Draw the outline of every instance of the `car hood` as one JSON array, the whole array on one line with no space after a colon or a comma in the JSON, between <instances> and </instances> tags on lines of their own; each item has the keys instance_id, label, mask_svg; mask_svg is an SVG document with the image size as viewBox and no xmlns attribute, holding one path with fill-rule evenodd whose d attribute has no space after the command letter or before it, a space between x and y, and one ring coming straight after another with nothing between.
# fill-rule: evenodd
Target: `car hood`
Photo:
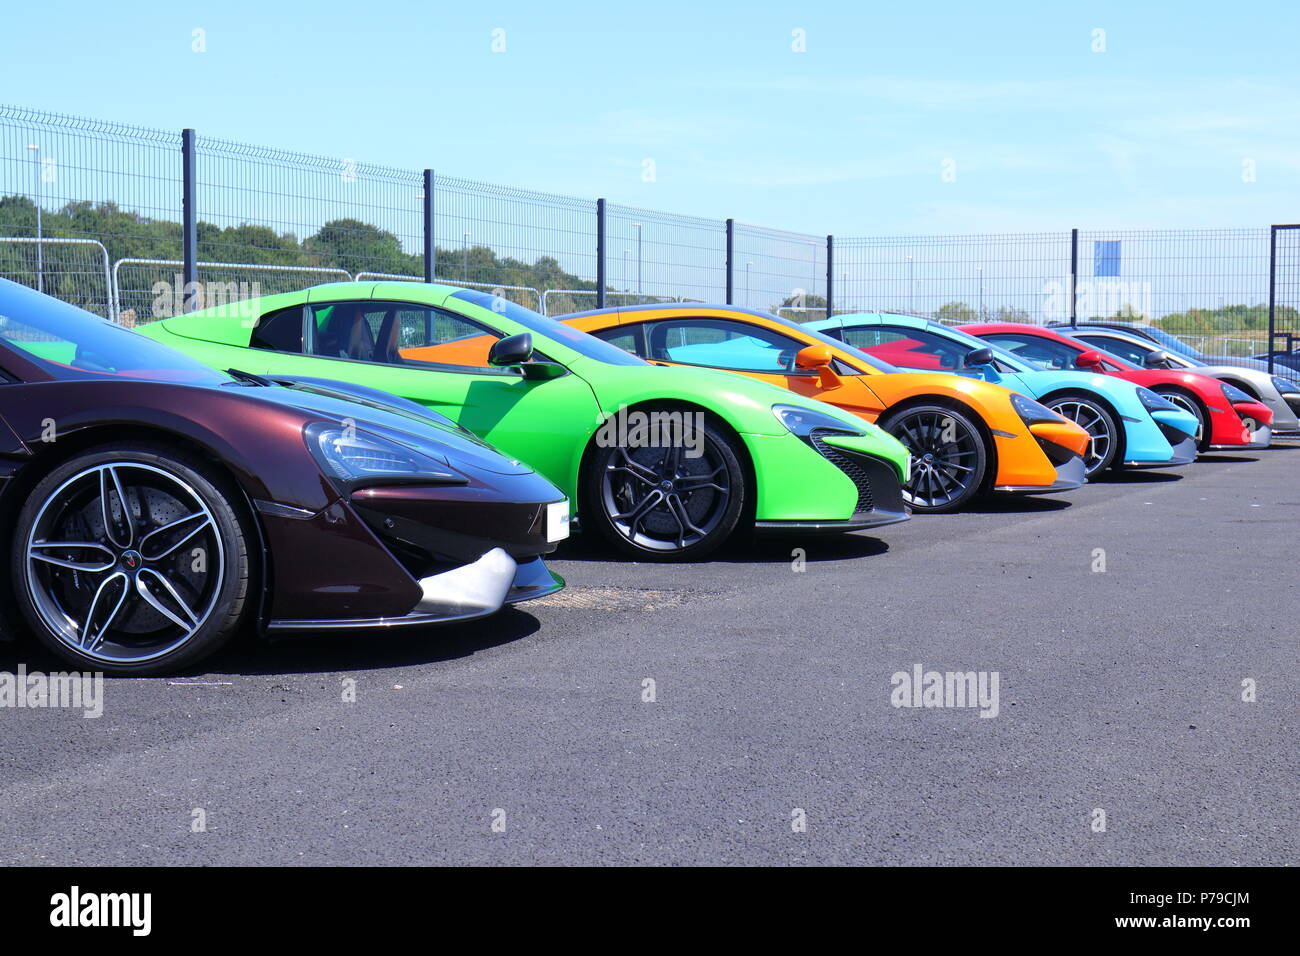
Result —
<instances>
[{"instance_id":1,"label":"car hood","mask_svg":"<svg viewBox=\"0 0 1300 956\"><path fill-rule=\"evenodd\" d=\"M529 474L533 470L519 461L507 457L493 447L439 414L376 390L318 379L276 379L271 380L292 383L267 386L231 384L211 387L224 391L237 390L248 397L318 415L324 420L353 421L358 429L372 432L405 445L450 465L465 464L490 473L509 475Z\"/></svg>"}]
</instances>

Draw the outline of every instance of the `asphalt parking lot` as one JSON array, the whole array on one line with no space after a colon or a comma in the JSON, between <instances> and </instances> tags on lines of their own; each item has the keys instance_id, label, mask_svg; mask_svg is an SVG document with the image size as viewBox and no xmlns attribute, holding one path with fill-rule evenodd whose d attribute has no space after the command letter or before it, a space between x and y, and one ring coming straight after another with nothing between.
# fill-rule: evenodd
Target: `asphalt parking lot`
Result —
<instances>
[{"instance_id":1,"label":"asphalt parking lot","mask_svg":"<svg viewBox=\"0 0 1300 956\"><path fill-rule=\"evenodd\" d=\"M211 673L106 682L103 716L85 720L77 710L2 710L0 861L6 864L402 864L411 863L808 864L1294 864L1300 857L1300 605L1294 573L1300 533L1300 448L1210 457L1178 471L1134 473L1057 498L1002 499L975 513L921 518L868 535L772 541L736 549L705 566L619 564L575 538L553 563L571 587L556 597L455 629L242 646L212 661ZM997 716L969 707L893 707L891 674L923 670L997 673ZM29 646L0 645L0 670L64 668ZM806 569L795 571L791 549L806 549ZM343 701L344 679L355 680L356 702ZM1245 680L1255 682L1255 701L1242 700Z\"/></svg>"}]
</instances>

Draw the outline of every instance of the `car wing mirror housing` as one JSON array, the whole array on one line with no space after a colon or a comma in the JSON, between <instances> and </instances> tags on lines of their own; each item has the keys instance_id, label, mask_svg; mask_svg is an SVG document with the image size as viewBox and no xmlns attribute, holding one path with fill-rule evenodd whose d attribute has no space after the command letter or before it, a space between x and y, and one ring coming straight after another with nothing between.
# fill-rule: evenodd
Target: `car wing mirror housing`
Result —
<instances>
[{"instance_id":1,"label":"car wing mirror housing","mask_svg":"<svg viewBox=\"0 0 1300 956\"><path fill-rule=\"evenodd\" d=\"M1099 352L1095 350L1087 350L1077 354L1075 358L1075 364L1078 368L1091 370L1100 368L1103 364L1102 358Z\"/></svg>"},{"instance_id":2,"label":"car wing mirror housing","mask_svg":"<svg viewBox=\"0 0 1300 956\"><path fill-rule=\"evenodd\" d=\"M494 367L501 368L520 365L529 361L534 351L531 333L524 332L502 338L493 343L488 354L488 364Z\"/></svg>"},{"instance_id":3,"label":"car wing mirror housing","mask_svg":"<svg viewBox=\"0 0 1300 956\"><path fill-rule=\"evenodd\" d=\"M1161 350L1153 350L1146 355L1143 361L1144 368L1153 369L1166 369L1171 367L1172 363L1171 359L1167 351Z\"/></svg>"},{"instance_id":4,"label":"car wing mirror housing","mask_svg":"<svg viewBox=\"0 0 1300 956\"><path fill-rule=\"evenodd\" d=\"M819 345L810 345L800 350L796 355L794 363L797 369L808 371L814 371L818 372L820 386L828 389L839 387L842 383L840 377L833 369L833 355L829 346Z\"/></svg>"}]
</instances>

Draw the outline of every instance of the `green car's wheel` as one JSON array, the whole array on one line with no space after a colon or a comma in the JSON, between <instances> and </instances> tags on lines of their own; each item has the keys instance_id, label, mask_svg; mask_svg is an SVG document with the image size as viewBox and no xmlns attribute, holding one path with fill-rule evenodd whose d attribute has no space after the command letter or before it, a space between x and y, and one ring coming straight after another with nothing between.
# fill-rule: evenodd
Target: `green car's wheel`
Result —
<instances>
[{"instance_id":1,"label":"green car's wheel","mask_svg":"<svg viewBox=\"0 0 1300 956\"><path fill-rule=\"evenodd\" d=\"M965 415L950 407L935 405L908 407L882 418L878 424L908 448L913 457L911 482L904 490L904 497L915 512L936 513L957 510L978 495L984 482L988 457L983 437L973 422Z\"/></svg>"},{"instance_id":2,"label":"green car's wheel","mask_svg":"<svg viewBox=\"0 0 1300 956\"><path fill-rule=\"evenodd\" d=\"M720 546L737 528L747 497L746 476L732 439L705 420L688 443L676 442L662 446L622 441L618 444L594 444L581 480L582 494L579 513L586 528L594 527L623 554L644 560L682 560L702 558Z\"/></svg>"}]
</instances>

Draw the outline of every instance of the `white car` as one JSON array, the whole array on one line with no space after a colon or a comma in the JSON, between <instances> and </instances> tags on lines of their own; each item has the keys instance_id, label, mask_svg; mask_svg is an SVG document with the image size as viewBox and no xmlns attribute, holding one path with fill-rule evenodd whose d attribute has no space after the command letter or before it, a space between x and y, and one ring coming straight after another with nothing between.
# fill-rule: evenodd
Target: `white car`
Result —
<instances>
[{"instance_id":1,"label":"white car","mask_svg":"<svg viewBox=\"0 0 1300 956\"><path fill-rule=\"evenodd\" d=\"M1199 354L1169 334L1151 327L1090 324L1081 324L1076 327L1054 323L1054 330L1143 367L1165 367L1190 370L1213 377L1238 388L1265 404L1274 414L1272 438L1300 439L1300 382L1283 375L1269 374L1266 366L1253 360L1218 356L1193 357ZM1158 337L1150 332L1160 332Z\"/></svg>"}]
</instances>

